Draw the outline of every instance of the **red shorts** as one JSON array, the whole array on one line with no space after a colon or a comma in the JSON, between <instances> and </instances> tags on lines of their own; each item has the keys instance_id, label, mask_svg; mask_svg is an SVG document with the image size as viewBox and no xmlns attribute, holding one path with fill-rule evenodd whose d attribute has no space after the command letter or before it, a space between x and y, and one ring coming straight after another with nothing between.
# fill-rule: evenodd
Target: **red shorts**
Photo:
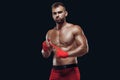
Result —
<instances>
[{"instance_id":1,"label":"red shorts","mask_svg":"<svg viewBox=\"0 0 120 80\"><path fill-rule=\"evenodd\" d=\"M71 65L57 66L53 66L52 71L51 69L51 74L49 80L80 80L80 74L78 66L75 64L69 64Z\"/></svg>"}]
</instances>

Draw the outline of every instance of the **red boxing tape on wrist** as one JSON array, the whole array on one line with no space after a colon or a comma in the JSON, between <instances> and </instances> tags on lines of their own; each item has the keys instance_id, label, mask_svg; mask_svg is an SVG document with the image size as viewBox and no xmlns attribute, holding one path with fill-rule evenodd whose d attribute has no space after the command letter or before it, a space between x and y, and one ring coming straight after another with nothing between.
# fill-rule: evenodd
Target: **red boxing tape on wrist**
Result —
<instances>
[{"instance_id":1,"label":"red boxing tape on wrist","mask_svg":"<svg viewBox=\"0 0 120 80\"><path fill-rule=\"evenodd\" d=\"M46 42L45 40L42 44L42 47L45 52L46 52L50 49L49 48L46 43Z\"/></svg>"},{"instance_id":2,"label":"red boxing tape on wrist","mask_svg":"<svg viewBox=\"0 0 120 80\"><path fill-rule=\"evenodd\" d=\"M58 47L53 44L50 45L56 49L56 56L59 57L64 58L68 57L68 53L62 50Z\"/></svg>"},{"instance_id":3,"label":"red boxing tape on wrist","mask_svg":"<svg viewBox=\"0 0 120 80\"><path fill-rule=\"evenodd\" d=\"M51 43L50 45L54 48L56 49L56 56L59 57L64 58L68 57L68 53L62 50L58 47ZM50 42L50 39L48 39L48 42Z\"/></svg>"},{"instance_id":4,"label":"red boxing tape on wrist","mask_svg":"<svg viewBox=\"0 0 120 80\"><path fill-rule=\"evenodd\" d=\"M56 53L57 57L65 58L68 57L68 53L64 51L59 48L57 48Z\"/></svg>"}]
</instances>

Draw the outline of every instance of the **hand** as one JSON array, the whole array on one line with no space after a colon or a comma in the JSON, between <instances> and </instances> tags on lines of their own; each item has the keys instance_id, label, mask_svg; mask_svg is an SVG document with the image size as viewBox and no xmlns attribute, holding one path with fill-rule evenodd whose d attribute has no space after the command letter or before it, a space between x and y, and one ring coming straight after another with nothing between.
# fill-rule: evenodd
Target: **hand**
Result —
<instances>
[{"instance_id":1,"label":"hand","mask_svg":"<svg viewBox=\"0 0 120 80\"><path fill-rule=\"evenodd\" d=\"M45 52L48 52L49 48L49 47L46 42L45 40L42 44L42 47Z\"/></svg>"},{"instance_id":2,"label":"hand","mask_svg":"<svg viewBox=\"0 0 120 80\"><path fill-rule=\"evenodd\" d=\"M60 58L64 58L68 57L68 53L64 51L58 47L51 43L50 44L54 49L55 47L56 52L56 56Z\"/></svg>"},{"instance_id":3,"label":"hand","mask_svg":"<svg viewBox=\"0 0 120 80\"><path fill-rule=\"evenodd\" d=\"M64 58L68 57L68 53L64 51L59 48L56 48L56 56L60 58Z\"/></svg>"}]
</instances>

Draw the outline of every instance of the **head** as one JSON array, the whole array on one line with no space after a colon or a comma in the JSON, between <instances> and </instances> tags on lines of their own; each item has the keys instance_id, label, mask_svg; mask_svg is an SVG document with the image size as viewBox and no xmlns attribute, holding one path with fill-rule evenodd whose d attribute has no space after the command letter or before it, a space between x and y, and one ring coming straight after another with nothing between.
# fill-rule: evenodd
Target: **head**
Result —
<instances>
[{"instance_id":1,"label":"head","mask_svg":"<svg viewBox=\"0 0 120 80\"><path fill-rule=\"evenodd\" d=\"M65 7L63 3L59 2L55 2L52 6L52 16L55 22L59 24L59 23L63 23L65 20L66 22L66 18L68 14L68 12L67 12Z\"/></svg>"}]
</instances>

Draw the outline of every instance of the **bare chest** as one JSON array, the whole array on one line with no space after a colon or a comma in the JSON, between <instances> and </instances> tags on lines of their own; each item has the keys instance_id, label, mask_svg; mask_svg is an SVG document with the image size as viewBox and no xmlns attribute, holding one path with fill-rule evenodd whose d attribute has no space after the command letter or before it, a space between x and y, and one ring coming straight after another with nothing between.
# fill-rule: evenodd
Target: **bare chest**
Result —
<instances>
[{"instance_id":1,"label":"bare chest","mask_svg":"<svg viewBox=\"0 0 120 80\"><path fill-rule=\"evenodd\" d=\"M60 47L65 46L66 46L70 45L73 41L74 37L71 31L67 30L64 30L58 31L57 30L53 32L52 31L51 38L52 43Z\"/></svg>"}]
</instances>

